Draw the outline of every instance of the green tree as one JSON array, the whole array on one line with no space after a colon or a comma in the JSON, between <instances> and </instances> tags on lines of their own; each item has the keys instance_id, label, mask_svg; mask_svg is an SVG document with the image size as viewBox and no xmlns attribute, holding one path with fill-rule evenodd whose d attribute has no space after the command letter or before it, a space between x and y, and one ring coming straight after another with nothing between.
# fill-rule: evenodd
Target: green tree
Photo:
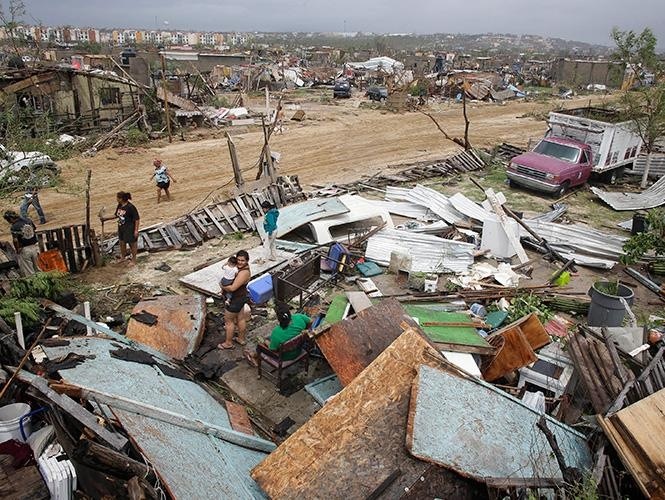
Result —
<instances>
[{"instance_id":1,"label":"green tree","mask_svg":"<svg viewBox=\"0 0 665 500\"><path fill-rule=\"evenodd\" d=\"M643 147L647 154L647 159L641 183L642 188L646 188L652 157L656 143L661 137L665 137L665 84L661 83L654 86L647 86L644 77L647 70L653 71L657 82L662 73L662 67L655 52L657 40L651 29L645 28L639 35L631 30L625 31L614 28L611 35L617 47L614 55L615 59L624 63L641 84L637 90L631 91L627 85L620 101L627 115L632 121L635 132L639 135L643 142Z\"/></svg>"}]
</instances>

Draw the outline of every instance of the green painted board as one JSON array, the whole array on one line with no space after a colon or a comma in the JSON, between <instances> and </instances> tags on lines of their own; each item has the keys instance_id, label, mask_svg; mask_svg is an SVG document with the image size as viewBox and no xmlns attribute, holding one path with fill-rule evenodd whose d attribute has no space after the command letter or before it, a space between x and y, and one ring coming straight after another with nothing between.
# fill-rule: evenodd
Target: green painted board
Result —
<instances>
[{"instance_id":1,"label":"green painted board","mask_svg":"<svg viewBox=\"0 0 665 500\"><path fill-rule=\"evenodd\" d=\"M432 342L439 343L456 344L469 346L473 346L492 349L491 345L472 327L420 326ZM421 325L426 322L471 322L471 318L466 313L449 312L433 310L426 305L403 304L404 308L410 316L417 318Z\"/></svg>"},{"instance_id":2,"label":"green painted board","mask_svg":"<svg viewBox=\"0 0 665 500\"><path fill-rule=\"evenodd\" d=\"M342 320L345 311L348 303L347 297L343 293L338 295L334 296L328 309L326 315L322 324L330 325L338 322Z\"/></svg>"}]
</instances>

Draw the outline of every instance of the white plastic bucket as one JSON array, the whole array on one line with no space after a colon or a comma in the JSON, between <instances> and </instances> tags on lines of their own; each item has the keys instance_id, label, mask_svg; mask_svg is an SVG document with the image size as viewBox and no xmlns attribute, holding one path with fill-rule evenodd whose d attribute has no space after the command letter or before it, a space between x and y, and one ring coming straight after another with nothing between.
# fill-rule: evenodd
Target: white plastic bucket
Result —
<instances>
[{"instance_id":1,"label":"white plastic bucket","mask_svg":"<svg viewBox=\"0 0 665 500\"><path fill-rule=\"evenodd\" d=\"M0 409L0 443L13 439L20 441L24 441L21 435L20 426L20 421L22 417L30 413L31 409L29 405L25 403L16 403L3 406ZM31 433L30 418L23 420L23 428L27 438Z\"/></svg>"}]
</instances>

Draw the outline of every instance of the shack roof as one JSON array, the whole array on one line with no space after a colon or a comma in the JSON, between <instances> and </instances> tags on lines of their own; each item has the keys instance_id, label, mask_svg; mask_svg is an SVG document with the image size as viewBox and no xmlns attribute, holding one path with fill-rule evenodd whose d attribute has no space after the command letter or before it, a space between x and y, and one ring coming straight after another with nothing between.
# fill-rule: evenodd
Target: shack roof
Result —
<instances>
[{"instance_id":1,"label":"shack roof","mask_svg":"<svg viewBox=\"0 0 665 500\"><path fill-rule=\"evenodd\" d=\"M249 471L265 457L265 453L247 449L220 439L127 411L114 409L115 414L141 451L152 464L171 495L176 498L263 498L261 491L249 475ZM120 346L112 340L94 337L69 338L69 346L45 347L46 354L52 359L74 352L84 356L94 355L94 359L87 359L76 367L59 371L65 382L110 394L131 399L223 427L232 429L226 409L200 386L192 381L167 376L155 367L111 357L110 352Z\"/></svg>"}]
</instances>

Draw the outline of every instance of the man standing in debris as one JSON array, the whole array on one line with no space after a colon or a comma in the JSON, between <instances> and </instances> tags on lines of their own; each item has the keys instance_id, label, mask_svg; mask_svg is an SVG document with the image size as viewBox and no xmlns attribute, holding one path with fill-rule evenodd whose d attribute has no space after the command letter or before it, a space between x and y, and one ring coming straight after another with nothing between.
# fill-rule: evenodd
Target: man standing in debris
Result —
<instances>
[{"instance_id":1,"label":"man standing in debris","mask_svg":"<svg viewBox=\"0 0 665 500\"><path fill-rule=\"evenodd\" d=\"M14 211L10 210L4 213L4 219L11 224L11 233L13 237L13 243L17 254L17 258L21 274L26 277L33 275L39 271L38 264L39 249L34 224L29 219L21 217Z\"/></svg>"},{"instance_id":2,"label":"man standing in debris","mask_svg":"<svg viewBox=\"0 0 665 500\"><path fill-rule=\"evenodd\" d=\"M25 192L23 200L20 206L20 214L22 218L27 219L28 217L28 210L31 205L35 208L39 218L40 224L45 224L46 220L45 215L41 206L38 195L38 188L32 180L28 185Z\"/></svg>"},{"instance_id":3,"label":"man standing in debris","mask_svg":"<svg viewBox=\"0 0 665 500\"><path fill-rule=\"evenodd\" d=\"M266 234L264 242L265 255L267 259L273 261L277 260L276 251L277 223L279 212L276 207L267 201L264 201L261 206L266 211L263 223L263 228Z\"/></svg>"},{"instance_id":4,"label":"man standing in debris","mask_svg":"<svg viewBox=\"0 0 665 500\"><path fill-rule=\"evenodd\" d=\"M157 187L157 203L160 203L162 190L165 192L167 201L171 201L169 189L171 181L177 182L160 159L155 159L153 163L155 169L151 177L155 179Z\"/></svg>"},{"instance_id":5,"label":"man standing in debris","mask_svg":"<svg viewBox=\"0 0 665 500\"><path fill-rule=\"evenodd\" d=\"M247 284L251 277L251 271L249 265L249 255L247 251L242 250L236 253L236 265L238 272L234 280L230 285L222 286L222 293L231 293L231 297L225 308L224 318L226 334L225 342L218 345L218 348L225 349L234 349L234 342L242 346L246 345L246 329L250 311L248 303L249 299L248 297ZM238 329L238 336L234 337L235 329L236 325Z\"/></svg>"},{"instance_id":6,"label":"man standing in debris","mask_svg":"<svg viewBox=\"0 0 665 500\"><path fill-rule=\"evenodd\" d=\"M129 245L131 257L131 266L135 265L137 256L137 246L140 218L139 214L135 206L130 202L131 198L131 193L121 191L117 193L117 200L118 204L116 209L115 216L118 221L118 233L120 252L120 257L123 262L126 257L126 246Z\"/></svg>"}]
</instances>

